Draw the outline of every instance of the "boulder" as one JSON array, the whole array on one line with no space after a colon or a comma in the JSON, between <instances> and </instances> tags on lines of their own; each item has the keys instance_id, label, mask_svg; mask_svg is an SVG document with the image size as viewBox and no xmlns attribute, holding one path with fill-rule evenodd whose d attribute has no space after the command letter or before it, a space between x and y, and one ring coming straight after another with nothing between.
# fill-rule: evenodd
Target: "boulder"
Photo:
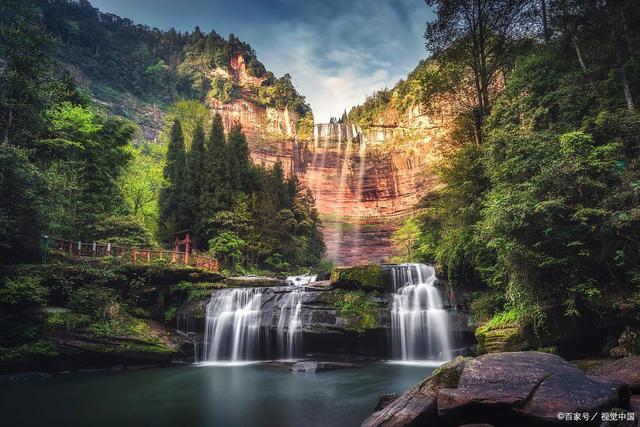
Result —
<instances>
[{"instance_id":1,"label":"boulder","mask_svg":"<svg viewBox=\"0 0 640 427\"><path fill-rule=\"evenodd\" d=\"M329 371L334 370L342 369L359 368L363 366L361 365L350 363L338 362L316 361L301 361L293 364L290 368L291 371L295 373L316 373Z\"/></svg>"},{"instance_id":2,"label":"boulder","mask_svg":"<svg viewBox=\"0 0 640 427\"><path fill-rule=\"evenodd\" d=\"M630 356L610 362L597 367L589 371L589 374L599 377L604 377L609 379L623 382L627 384L632 393L640 392L640 356Z\"/></svg>"},{"instance_id":3,"label":"boulder","mask_svg":"<svg viewBox=\"0 0 640 427\"><path fill-rule=\"evenodd\" d=\"M588 375L589 378L595 381L605 385L612 388L616 390L618 394L618 401L622 406L627 406L629 401L630 395L630 391L628 386L625 382L604 377L600 377Z\"/></svg>"},{"instance_id":4,"label":"boulder","mask_svg":"<svg viewBox=\"0 0 640 427\"><path fill-rule=\"evenodd\" d=\"M438 389L455 387L466 363L471 359L460 357L441 366L430 376L380 410L372 414L368 419L364 421L361 427L392 427L426 425L436 420L438 413L436 404Z\"/></svg>"},{"instance_id":5,"label":"boulder","mask_svg":"<svg viewBox=\"0 0 640 427\"><path fill-rule=\"evenodd\" d=\"M557 421L558 412L594 412L608 410L618 403L618 392L615 387L589 378L578 368L556 355L538 352L513 352L511 353L492 353L471 360L466 363L456 388L440 389L437 398L438 415L446 420L460 423L469 422L489 422L508 425L539 424Z\"/></svg>"}]
</instances>

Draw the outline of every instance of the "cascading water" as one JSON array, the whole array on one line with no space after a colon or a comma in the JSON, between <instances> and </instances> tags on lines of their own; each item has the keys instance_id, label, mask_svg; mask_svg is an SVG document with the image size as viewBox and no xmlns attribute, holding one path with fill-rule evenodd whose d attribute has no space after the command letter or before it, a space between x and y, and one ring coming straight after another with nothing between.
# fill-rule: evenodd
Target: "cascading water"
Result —
<instances>
[{"instance_id":1,"label":"cascading water","mask_svg":"<svg viewBox=\"0 0 640 427\"><path fill-rule=\"evenodd\" d=\"M303 355L302 340L302 322L301 318L302 304L302 298L305 292L304 286L316 281L317 275L306 274L299 276L288 276L285 283L295 287L288 294L285 301L281 307L278 320L277 333L277 341L278 357L282 359L293 359Z\"/></svg>"},{"instance_id":2,"label":"cascading water","mask_svg":"<svg viewBox=\"0 0 640 427\"><path fill-rule=\"evenodd\" d=\"M434 284L436 277L434 268L423 264L404 264L391 267L392 279L391 338L392 358L403 360L447 360L451 358L449 316L443 305L440 293Z\"/></svg>"},{"instance_id":3,"label":"cascading water","mask_svg":"<svg viewBox=\"0 0 640 427\"><path fill-rule=\"evenodd\" d=\"M262 293L259 289L251 288L227 290L227 289L214 292L207 306L205 330L204 359L208 361L220 361L225 360L236 361L251 360L257 357L258 353Z\"/></svg>"},{"instance_id":4,"label":"cascading water","mask_svg":"<svg viewBox=\"0 0 640 427\"><path fill-rule=\"evenodd\" d=\"M297 288L288 293L286 300L281 308L277 329L277 341L278 357L282 359L293 359L302 355L302 323L300 315L302 304L302 288Z\"/></svg>"}]
</instances>

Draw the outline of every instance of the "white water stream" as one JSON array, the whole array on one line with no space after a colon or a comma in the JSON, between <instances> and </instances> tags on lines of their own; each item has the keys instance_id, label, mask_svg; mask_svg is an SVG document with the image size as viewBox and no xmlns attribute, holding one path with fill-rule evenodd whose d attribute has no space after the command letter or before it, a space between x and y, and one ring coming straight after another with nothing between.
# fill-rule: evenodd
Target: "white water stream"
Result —
<instances>
[{"instance_id":1,"label":"white water stream","mask_svg":"<svg viewBox=\"0 0 640 427\"><path fill-rule=\"evenodd\" d=\"M403 264L391 267L392 279L391 338L392 357L397 360L409 361L414 360L447 360L451 358L450 329L448 312L444 308L440 293L434 284L436 277L433 267L422 264Z\"/></svg>"}]
</instances>

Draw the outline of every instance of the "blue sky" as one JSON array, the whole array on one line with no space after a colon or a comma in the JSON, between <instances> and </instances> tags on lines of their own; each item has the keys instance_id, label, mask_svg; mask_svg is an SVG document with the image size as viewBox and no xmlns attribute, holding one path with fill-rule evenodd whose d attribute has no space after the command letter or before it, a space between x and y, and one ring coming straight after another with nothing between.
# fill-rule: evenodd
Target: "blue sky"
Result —
<instances>
[{"instance_id":1,"label":"blue sky","mask_svg":"<svg viewBox=\"0 0 640 427\"><path fill-rule=\"evenodd\" d=\"M233 33L255 49L261 62L277 75L290 73L299 92L306 96L314 111L317 122L327 121L329 117L362 102L366 95L385 87L391 87L415 67L419 60L426 56L423 35L426 21L434 15L422 0L150 0L90 0L99 10L130 18L139 23L162 29L173 27L179 30L191 30L197 25L204 31L212 29L224 36Z\"/></svg>"}]
</instances>

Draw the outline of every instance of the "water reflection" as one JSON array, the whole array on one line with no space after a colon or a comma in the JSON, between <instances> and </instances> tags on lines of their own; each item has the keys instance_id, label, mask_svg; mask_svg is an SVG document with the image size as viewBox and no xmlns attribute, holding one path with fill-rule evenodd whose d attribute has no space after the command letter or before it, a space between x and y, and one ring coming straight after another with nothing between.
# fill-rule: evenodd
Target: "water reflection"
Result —
<instances>
[{"instance_id":1,"label":"water reflection","mask_svg":"<svg viewBox=\"0 0 640 427\"><path fill-rule=\"evenodd\" d=\"M261 363L239 366L226 363L141 371L101 374L73 374L57 376L45 381L29 383L0 384L0 408L6 425L35 426L138 426L143 425L166 426L187 425L191 427L204 426L251 426L276 427L299 426L358 426L371 412L381 394L405 391L432 371L433 367L393 365L386 363L373 363L359 369L326 372L318 374L292 374L285 369L269 367Z\"/></svg>"}]
</instances>

